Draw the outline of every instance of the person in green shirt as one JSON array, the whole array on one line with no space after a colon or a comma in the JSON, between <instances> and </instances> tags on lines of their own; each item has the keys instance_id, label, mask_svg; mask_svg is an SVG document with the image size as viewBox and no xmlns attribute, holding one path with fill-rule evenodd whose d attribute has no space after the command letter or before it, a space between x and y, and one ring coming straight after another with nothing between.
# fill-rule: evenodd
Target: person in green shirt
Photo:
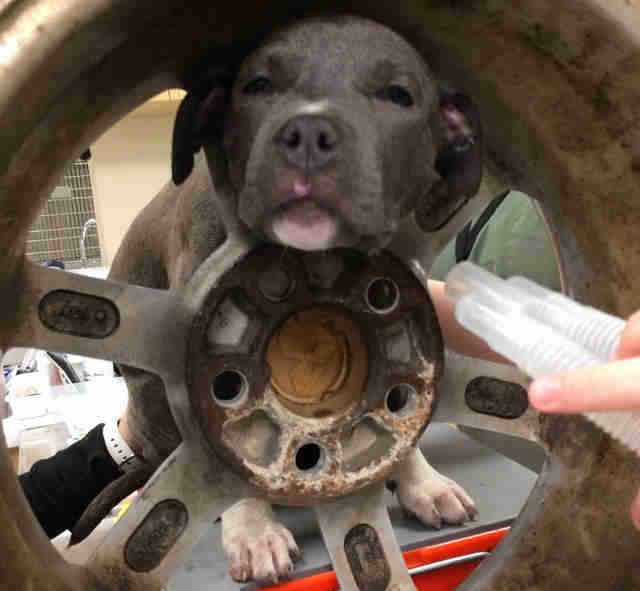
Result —
<instances>
[{"instance_id":1,"label":"person in green shirt","mask_svg":"<svg viewBox=\"0 0 640 591\"><path fill-rule=\"evenodd\" d=\"M540 216L533 200L524 193L517 191L508 191L494 199L479 217L469 222L456 238L449 243L435 261L430 271L430 277L437 280L443 280L455 263L468 260L503 278L515 275L522 275L553 290L560 291L561 287L560 275L553 247L544 221Z\"/></svg>"}]
</instances>

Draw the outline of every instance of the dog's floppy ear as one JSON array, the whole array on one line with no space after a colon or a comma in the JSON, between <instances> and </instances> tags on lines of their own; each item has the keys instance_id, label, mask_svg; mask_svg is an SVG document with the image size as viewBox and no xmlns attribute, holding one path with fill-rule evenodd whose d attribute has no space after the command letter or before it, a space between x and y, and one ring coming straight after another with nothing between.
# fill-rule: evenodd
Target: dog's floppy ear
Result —
<instances>
[{"instance_id":1,"label":"dog's floppy ear","mask_svg":"<svg viewBox=\"0 0 640 591\"><path fill-rule=\"evenodd\" d=\"M436 231L446 224L467 201L475 195L479 188L482 177L483 162L482 145L482 131L478 109L465 93L441 86L440 93L439 109L435 116L434 133L439 145L435 165L435 169L441 177L419 203L416 209L416 220L423 230L429 232Z\"/></svg>"},{"instance_id":2,"label":"dog's floppy ear","mask_svg":"<svg viewBox=\"0 0 640 591\"><path fill-rule=\"evenodd\" d=\"M172 180L178 186L189 177L194 165L194 155L206 141L222 139L224 117L229 101L233 77L229 71L218 69L207 71L188 92L178 108L174 125L172 144Z\"/></svg>"}]
</instances>

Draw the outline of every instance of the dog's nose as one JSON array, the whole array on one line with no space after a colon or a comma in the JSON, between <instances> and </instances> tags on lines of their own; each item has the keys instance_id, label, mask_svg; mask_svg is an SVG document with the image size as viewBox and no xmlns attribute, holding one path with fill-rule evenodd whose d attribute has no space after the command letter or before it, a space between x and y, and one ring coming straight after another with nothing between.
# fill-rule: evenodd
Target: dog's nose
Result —
<instances>
[{"instance_id":1,"label":"dog's nose","mask_svg":"<svg viewBox=\"0 0 640 591\"><path fill-rule=\"evenodd\" d=\"M305 115L299 115L290 120L276 133L275 142L289 163L300 168L309 169L320 168L329 162L336 154L339 141L339 134L333 123L324 117Z\"/></svg>"}]
</instances>

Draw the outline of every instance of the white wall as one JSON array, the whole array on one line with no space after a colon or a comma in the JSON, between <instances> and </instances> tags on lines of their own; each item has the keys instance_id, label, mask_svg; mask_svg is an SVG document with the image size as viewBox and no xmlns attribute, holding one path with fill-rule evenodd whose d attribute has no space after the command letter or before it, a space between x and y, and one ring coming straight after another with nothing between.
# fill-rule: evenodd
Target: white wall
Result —
<instances>
[{"instance_id":1,"label":"white wall","mask_svg":"<svg viewBox=\"0 0 640 591\"><path fill-rule=\"evenodd\" d=\"M92 155L91 166L99 234L105 264L110 265L129 226L137 214L157 193L162 186L169 180L171 173L170 157L172 128L178 101L163 101L162 105L154 104L155 108L141 107L112 127L91 146Z\"/></svg>"}]
</instances>

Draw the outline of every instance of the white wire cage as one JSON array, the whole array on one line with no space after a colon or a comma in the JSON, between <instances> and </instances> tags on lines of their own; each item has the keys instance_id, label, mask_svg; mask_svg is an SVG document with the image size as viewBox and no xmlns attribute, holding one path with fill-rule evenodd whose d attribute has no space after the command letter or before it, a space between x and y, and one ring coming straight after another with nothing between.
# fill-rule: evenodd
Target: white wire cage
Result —
<instances>
[{"instance_id":1,"label":"white wire cage","mask_svg":"<svg viewBox=\"0 0 640 591\"><path fill-rule=\"evenodd\" d=\"M88 223L96 217L89 162L79 158L67 168L59 182L49 197L38 218L29 231L26 241L26 257L34 262L41 263L53 259L63 262L67 269L102 266L102 254L96 223ZM84 254L82 247L84 229Z\"/></svg>"}]
</instances>

